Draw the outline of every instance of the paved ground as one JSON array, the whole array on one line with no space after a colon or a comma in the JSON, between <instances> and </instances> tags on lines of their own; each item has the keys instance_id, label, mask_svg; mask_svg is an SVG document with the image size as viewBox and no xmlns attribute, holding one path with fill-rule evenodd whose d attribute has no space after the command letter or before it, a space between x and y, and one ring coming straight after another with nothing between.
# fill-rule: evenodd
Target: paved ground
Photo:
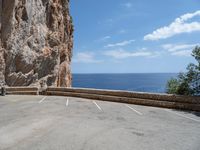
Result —
<instances>
[{"instance_id":1,"label":"paved ground","mask_svg":"<svg viewBox=\"0 0 200 150\"><path fill-rule=\"evenodd\" d=\"M200 150L200 114L193 112L183 112L166 109L157 108L133 105L127 105L119 103L115 103L89 100L76 98L59 97L29 96L8 96L4 97L0 97L0 150L84 150Z\"/></svg>"}]
</instances>

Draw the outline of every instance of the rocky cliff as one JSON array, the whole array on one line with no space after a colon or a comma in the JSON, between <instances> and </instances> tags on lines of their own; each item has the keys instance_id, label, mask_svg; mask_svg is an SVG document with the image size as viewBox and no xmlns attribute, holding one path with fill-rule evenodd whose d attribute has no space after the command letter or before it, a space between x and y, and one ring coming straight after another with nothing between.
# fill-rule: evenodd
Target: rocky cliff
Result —
<instances>
[{"instance_id":1,"label":"rocky cliff","mask_svg":"<svg viewBox=\"0 0 200 150\"><path fill-rule=\"evenodd\" d=\"M70 64L72 55L73 39L73 30L72 19L69 12L69 0L0 0L0 34L1 38L0 43L0 81L5 83L9 86L22 86L39 85L39 83L46 83L48 86L65 87L71 86L71 79Z\"/></svg>"}]
</instances>

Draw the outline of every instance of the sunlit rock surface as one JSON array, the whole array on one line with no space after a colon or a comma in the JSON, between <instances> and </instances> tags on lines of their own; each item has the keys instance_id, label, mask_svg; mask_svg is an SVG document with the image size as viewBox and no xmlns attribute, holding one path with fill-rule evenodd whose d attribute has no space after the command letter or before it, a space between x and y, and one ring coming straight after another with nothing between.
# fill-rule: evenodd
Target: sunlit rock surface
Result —
<instances>
[{"instance_id":1,"label":"sunlit rock surface","mask_svg":"<svg viewBox=\"0 0 200 150\"><path fill-rule=\"evenodd\" d=\"M40 85L41 81L49 86L67 87L71 86L71 79L70 64L72 55L73 39L73 30L72 19L69 13L69 0L0 0L0 26L1 28L0 32L1 38L0 45L0 81L5 83L9 86L21 86Z\"/></svg>"}]
</instances>

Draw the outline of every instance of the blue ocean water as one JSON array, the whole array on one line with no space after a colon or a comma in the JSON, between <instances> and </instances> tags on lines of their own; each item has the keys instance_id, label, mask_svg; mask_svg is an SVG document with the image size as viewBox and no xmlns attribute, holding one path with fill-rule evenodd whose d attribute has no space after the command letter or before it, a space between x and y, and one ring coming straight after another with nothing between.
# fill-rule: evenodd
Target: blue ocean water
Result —
<instances>
[{"instance_id":1,"label":"blue ocean water","mask_svg":"<svg viewBox=\"0 0 200 150\"><path fill-rule=\"evenodd\" d=\"M146 92L161 93L165 93L166 91L166 84L169 79L173 77L175 77L178 75L175 73L132 73L130 74L73 74L73 79L72 86L75 87L90 88L105 89L122 90L135 91Z\"/></svg>"}]
</instances>

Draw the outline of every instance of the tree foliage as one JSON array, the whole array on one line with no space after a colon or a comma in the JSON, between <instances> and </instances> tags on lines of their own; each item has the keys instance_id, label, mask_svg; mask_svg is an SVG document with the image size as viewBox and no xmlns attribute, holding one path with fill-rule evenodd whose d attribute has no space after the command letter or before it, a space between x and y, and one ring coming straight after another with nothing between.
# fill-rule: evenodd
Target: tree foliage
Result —
<instances>
[{"instance_id":1,"label":"tree foliage","mask_svg":"<svg viewBox=\"0 0 200 150\"><path fill-rule=\"evenodd\" d=\"M178 77L176 78L172 78L172 79L168 81L167 86L167 93L171 94L188 95L200 95L200 48L198 45L197 48L196 46L192 52L192 55L195 59L197 62L197 64L190 63L187 67L187 71L184 73L179 73Z\"/></svg>"}]
</instances>

